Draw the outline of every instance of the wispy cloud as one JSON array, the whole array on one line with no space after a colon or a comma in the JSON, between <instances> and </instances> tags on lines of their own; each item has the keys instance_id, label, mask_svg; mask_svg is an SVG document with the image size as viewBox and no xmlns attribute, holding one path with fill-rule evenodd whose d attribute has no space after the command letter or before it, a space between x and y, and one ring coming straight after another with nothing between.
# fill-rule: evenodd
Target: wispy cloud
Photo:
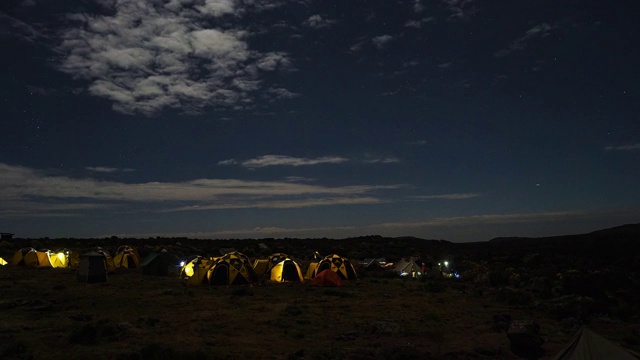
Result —
<instances>
[{"instance_id":1,"label":"wispy cloud","mask_svg":"<svg viewBox=\"0 0 640 360\"><path fill-rule=\"evenodd\" d=\"M338 156L311 158L302 158L279 155L266 155L251 159L245 160L240 162L234 159L225 160L218 163L218 165L230 165L239 164L244 167L249 168L259 168L271 166L305 166L325 164L340 164L349 161L349 159Z\"/></svg>"},{"instance_id":2,"label":"wispy cloud","mask_svg":"<svg viewBox=\"0 0 640 360\"><path fill-rule=\"evenodd\" d=\"M475 0L440 0L450 12L449 20L467 20L476 13L477 13L478 9L476 7L472 6Z\"/></svg>"},{"instance_id":3,"label":"wispy cloud","mask_svg":"<svg viewBox=\"0 0 640 360\"><path fill-rule=\"evenodd\" d=\"M427 23L431 22L435 19L432 17L425 17L427 18L423 18L416 20L409 20L405 22L404 26L406 27L418 29L422 28L423 25Z\"/></svg>"},{"instance_id":4,"label":"wispy cloud","mask_svg":"<svg viewBox=\"0 0 640 360\"><path fill-rule=\"evenodd\" d=\"M102 181L90 178L74 178L62 176L52 176L43 171L0 163L0 186L3 190L0 194L0 213L19 215L28 211L32 214L74 210L107 208L115 206L127 207L133 204L158 211L196 210L244 208L285 208L356 204L370 204L382 202L372 193L403 187L399 185L363 185L330 187L283 181L251 181L232 179L199 179L182 182L162 182L128 183L109 181Z\"/></svg>"},{"instance_id":5,"label":"wispy cloud","mask_svg":"<svg viewBox=\"0 0 640 360\"><path fill-rule=\"evenodd\" d=\"M95 167L86 167L85 169L92 172L105 173L126 172L131 172L135 171L135 169L127 168L118 168L110 167L99 166Z\"/></svg>"},{"instance_id":6,"label":"wispy cloud","mask_svg":"<svg viewBox=\"0 0 640 360\"><path fill-rule=\"evenodd\" d=\"M399 161L401 160L395 157L382 157L384 158L380 158L368 159L364 160L365 163L377 164L379 163L384 164L397 163L401 162Z\"/></svg>"},{"instance_id":7,"label":"wispy cloud","mask_svg":"<svg viewBox=\"0 0 640 360\"><path fill-rule=\"evenodd\" d=\"M36 42L42 40L46 40L50 37L41 29L40 29L35 25L31 25L17 18L8 15L0 11L0 38L4 37L17 38L27 42Z\"/></svg>"},{"instance_id":8,"label":"wispy cloud","mask_svg":"<svg viewBox=\"0 0 640 360\"><path fill-rule=\"evenodd\" d=\"M389 45L394 38L393 36L386 34L385 35L377 36L371 39L372 43L379 49L383 49Z\"/></svg>"},{"instance_id":9,"label":"wispy cloud","mask_svg":"<svg viewBox=\"0 0 640 360\"><path fill-rule=\"evenodd\" d=\"M497 51L494 55L497 57L502 57L510 54L514 52L519 51L526 49L528 42L535 38L544 37L548 36L552 30L556 29L558 26L553 24L541 23L529 29L525 34L514 41L508 48Z\"/></svg>"},{"instance_id":10,"label":"wispy cloud","mask_svg":"<svg viewBox=\"0 0 640 360\"><path fill-rule=\"evenodd\" d=\"M116 111L132 114L138 113L152 115L166 108L175 108L187 113L197 113L205 107L232 109L250 108L261 86L261 73L292 69L292 64L287 54L275 51L267 52L251 49L247 40L250 33L238 23L247 12L240 8L236 0L207 1L195 3L189 1L173 0L168 2L104 1L105 14L74 14L68 17L71 24L58 35L62 38L56 49L65 59L57 67L62 71L87 82L87 90L90 94L109 99ZM224 16L226 26L214 25Z\"/></svg>"},{"instance_id":11,"label":"wispy cloud","mask_svg":"<svg viewBox=\"0 0 640 360\"><path fill-rule=\"evenodd\" d=\"M455 193L451 194L432 195L420 196L412 196L411 199L422 200L432 200L436 199L453 200L462 200L474 198L482 196L482 194L478 193Z\"/></svg>"},{"instance_id":12,"label":"wispy cloud","mask_svg":"<svg viewBox=\"0 0 640 360\"><path fill-rule=\"evenodd\" d=\"M327 28L335 24L335 20L326 19L321 17L321 15L317 14L311 16L303 22L303 26L304 25L308 27L316 29L320 29Z\"/></svg>"},{"instance_id":13,"label":"wispy cloud","mask_svg":"<svg viewBox=\"0 0 640 360\"><path fill-rule=\"evenodd\" d=\"M606 146L604 149L607 151L636 151L640 150L640 143L636 143L634 144L612 146L614 145Z\"/></svg>"}]
</instances>

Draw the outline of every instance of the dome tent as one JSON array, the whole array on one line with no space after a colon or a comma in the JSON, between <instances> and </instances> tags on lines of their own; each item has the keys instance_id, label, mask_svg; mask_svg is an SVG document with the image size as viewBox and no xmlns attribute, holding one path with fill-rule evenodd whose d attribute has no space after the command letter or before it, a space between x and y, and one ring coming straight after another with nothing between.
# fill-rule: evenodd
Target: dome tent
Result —
<instances>
[{"instance_id":1,"label":"dome tent","mask_svg":"<svg viewBox=\"0 0 640 360\"><path fill-rule=\"evenodd\" d=\"M321 271L326 270L330 270L338 274L339 277L344 280L356 280L357 276L354 268L349 260L340 256L336 254L325 256L318 264L314 271L313 277L317 276Z\"/></svg>"},{"instance_id":2,"label":"dome tent","mask_svg":"<svg viewBox=\"0 0 640 360\"><path fill-rule=\"evenodd\" d=\"M282 253L276 253L271 255L265 260L256 260L253 267L255 272L259 277L263 277L273 282L302 282L303 280L302 272L299 265L287 255Z\"/></svg>"},{"instance_id":3,"label":"dome tent","mask_svg":"<svg viewBox=\"0 0 640 360\"><path fill-rule=\"evenodd\" d=\"M210 284L215 285L243 285L252 284L258 281L258 277L255 272L247 256L239 252L230 252L215 260L209 269L207 274L207 278Z\"/></svg>"},{"instance_id":4,"label":"dome tent","mask_svg":"<svg viewBox=\"0 0 640 360\"><path fill-rule=\"evenodd\" d=\"M123 245L118 248L115 255L113 260L116 268L136 268L140 267L140 257L137 250L127 245Z\"/></svg>"}]
</instances>

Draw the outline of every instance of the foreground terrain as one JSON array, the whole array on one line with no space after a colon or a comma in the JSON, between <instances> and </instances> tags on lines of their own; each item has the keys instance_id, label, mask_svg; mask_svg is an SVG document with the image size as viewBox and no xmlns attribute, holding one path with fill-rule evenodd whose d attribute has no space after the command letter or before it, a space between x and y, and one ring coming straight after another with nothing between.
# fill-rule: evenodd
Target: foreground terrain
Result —
<instances>
[{"instance_id":1,"label":"foreground terrain","mask_svg":"<svg viewBox=\"0 0 640 360\"><path fill-rule=\"evenodd\" d=\"M417 256L431 264L447 257L455 265L462 278L445 278L434 272L419 279L401 278L389 273L359 271L360 279L338 288L313 287L306 283L228 287L184 285L177 276L145 276L137 269L115 271L104 284L79 284L72 269L42 269L0 266L0 357L17 359L453 359L519 359L526 355L513 353L504 323L495 320L508 318L515 322L535 322L540 326L541 352L528 358L551 359L562 349L582 325L586 325L613 342L638 351L640 346L640 311L638 229L636 225L630 233L626 227L621 235L614 230L575 237L538 239L499 239L487 243L459 244L418 239L369 237L346 240L307 240L215 241L162 239L40 240L29 243L53 248L81 246L85 248L126 243L137 246L143 256L154 247L211 256L221 247L235 247L255 258L273 252L288 252L306 263L315 250L345 254L352 259L386 256L395 262L401 256ZM13 243L4 242L5 252L13 251L30 242L14 239ZM266 243L269 249L259 248Z\"/></svg>"}]
</instances>

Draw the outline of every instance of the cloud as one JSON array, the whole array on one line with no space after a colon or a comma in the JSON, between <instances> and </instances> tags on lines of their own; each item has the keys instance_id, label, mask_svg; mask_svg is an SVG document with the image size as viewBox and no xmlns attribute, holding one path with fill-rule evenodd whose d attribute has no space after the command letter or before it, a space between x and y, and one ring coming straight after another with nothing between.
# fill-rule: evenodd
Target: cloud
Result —
<instances>
[{"instance_id":1,"label":"cloud","mask_svg":"<svg viewBox=\"0 0 640 360\"><path fill-rule=\"evenodd\" d=\"M502 57L510 54L514 52L519 51L526 49L529 41L535 38L548 36L552 30L557 28L557 25L552 25L545 23L541 23L527 30L525 34L514 41L508 48L497 51L494 55L496 57Z\"/></svg>"},{"instance_id":2,"label":"cloud","mask_svg":"<svg viewBox=\"0 0 640 360\"><path fill-rule=\"evenodd\" d=\"M636 143L634 144L625 145L611 146L606 146L605 149L607 151L636 151L640 150L640 143Z\"/></svg>"},{"instance_id":3,"label":"cloud","mask_svg":"<svg viewBox=\"0 0 640 360\"><path fill-rule=\"evenodd\" d=\"M328 233L343 233L354 230L356 228L347 226L337 227L318 227L296 228L273 226L255 226L257 227L242 229L233 229L217 231L186 232L170 233L124 233L115 235L121 238L136 238L161 237L184 237L196 239L217 239L240 238L286 237L299 236L309 237L315 233L317 237L321 237ZM99 238L109 237L114 234L105 234L101 236L96 236Z\"/></svg>"},{"instance_id":4,"label":"cloud","mask_svg":"<svg viewBox=\"0 0 640 360\"><path fill-rule=\"evenodd\" d=\"M299 158L280 155L265 155L253 159L249 159L238 163L245 168L259 168L271 166L305 166L325 164L337 164L349 161L347 158L336 156L330 157L308 158ZM221 161L217 165L231 165L238 164L237 160L231 159L227 160Z\"/></svg>"},{"instance_id":5,"label":"cloud","mask_svg":"<svg viewBox=\"0 0 640 360\"><path fill-rule=\"evenodd\" d=\"M373 43L378 49L382 49L386 47L394 38L393 36L386 34L384 35L378 36L371 39Z\"/></svg>"},{"instance_id":6,"label":"cloud","mask_svg":"<svg viewBox=\"0 0 640 360\"><path fill-rule=\"evenodd\" d=\"M268 93L272 95L275 99L291 99L300 96L300 94L294 93L284 88L268 88Z\"/></svg>"},{"instance_id":7,"label":"cloud","mask_svg":"<svg viewBox=\"0 0 640 360\"><path fill-rule=\"evenodd\" d=\"M432 195L422 196L415 196L411 197L412 199L425 200L439 199L452 200L461 200L479 197L483 194L475 193L455 193L453 194Z\"/></svg>"},{"instance_id":8,"label":"cloud","mask_svg":"<svg viewBox=\"0 0 640 360\"><path fill-rule=\"evenodd\" d=\"M303 22L303 26L304 25L308 27L316 29L320 29L327 28L333 25L336 21L334 20L324 19L318 14L311 16Z\"/></svg>"},{"instance_id":9,"label":"cloud","mask_svg":"<svg viewBox=\"0 0 640 360\"><path fill-rule=\"evenodd\" d=\"M179 109L186 113L198 113L205 107L237 109L250 108L261 87L261 73L293 69L291 60L285 52L263 52L249 48L248 39L252 35L238 24L246 12L236 0L209 0L201 1L173 0L167 3L157 2L114 0L105 3L105 14L74 14L68 17L70 25L58 34L62 41L55 47L63 60L58 66L60 70L86 82L86 89L90 94L108 99L113 103L114 110L125 113L151 115L168 108ZM225 27L219 27L221 17L225 19Z\"/></svg>"},{"instance_id":10,"label":"cloud","mask_svg":"<svg viewBox=\"0 0 640 360\"><path fill-rule=\"evenodd\" d=\"M379 191L399 188L402 185L365 185L330 187L283 181L251 181L232 179L198 179L181 182L162 182L128 183L109 181L102 181L90 178L74 178L63 176L52 176L43 171L0 163L0 186L3 190L0 194L0 213L18 215L26 213L35 214L49 214L53 211L109 208L114 206L146 208L150 211L165 211L246 208L286 208L354 204L369 204L381 202L373 193ZM106 168L102 170L109 172L112 168Z\"/></svg>"},{"instance_id":11,"label":"cloud","mask_svg":"<svg viewBox=\"0 0 640 360\"><path fill-rule=\"evenodd\" d=\"M441 0L442 3L452 15L449 16L449 20L468 20L472 16L478 11L476 7L471 6L476 0Z\"/></svg>"},{"instance_id":12,"label":"cloud","mask_svg":"<svg viewBox=\"0 0 640 360\"><path fill-rule=\"evenodd\" d=\"M367 163L371 163L373 164L380 163L384 164L395 163L399 163L400 161L398 158L394 157L383 157L385 158L368 159L363 162Z\"/></svg>"},{"instance_id":13,"label":"cloud","mask_svg":"<svg viewBox=\"0 0 640 360\"><path fill-rule=\"evenodd\" d=\"M9 38L16 38L28 42L33 43L35 42L49 39L49 36L41 29L36 25L30 25L17 18L8 15L0 11L0 38L4 37Z\"/></svg>"},{"instance_id":14,"label":"cloud","mask_svg":"<svg viewBox=\"0 0 640 360\"><path fill-rule=\"evenodd\" d=\"M86 167L85 169L92 172L104 173L125 172L131 172L135 171L135 169L127 168L116 168L110 167L99 166L95 167Z\"/></svg>"},{"instance_id":15,"label":"cloud","mask_svg":"<svg viewBox=\"0 0 640 360\"><path fill-rule=\"evenodd\" d=\"M409 20L405 22L404 26L406 27L418 29L422 28L423 25L427 23L431 22L435 19L432 17L428 17L417 20Z\"/></svg>"}]
</instances>

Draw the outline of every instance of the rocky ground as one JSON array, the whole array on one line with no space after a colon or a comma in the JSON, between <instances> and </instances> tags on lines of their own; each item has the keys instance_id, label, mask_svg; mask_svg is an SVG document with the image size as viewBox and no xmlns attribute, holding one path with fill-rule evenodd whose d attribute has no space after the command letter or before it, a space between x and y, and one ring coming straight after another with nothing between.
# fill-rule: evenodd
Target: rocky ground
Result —
<instances>
[{"instance_id":1,"label":"rocky ground","mask_svg":"<svg viewBox=\"0 0 640 360\"><path fill-rule=\"evenodd\" d=\"M304 264L310 260L314 252L343 254L357 264L362 257L384 257L393 262L404 256L415 256L432 269L424 278L406 279L389 274L359 270L360 280L341 288L318 288L303 284L276 284L246 287L184 286L177 277L144 276L137 269L111 273L106 284L80 284L71 269L29 269L22 267L0 266L0 355L4 358L31 359L240 359L511 359L528 358L551 359L584 324L609 339L637 351L640 347L640 310L638 236L619 229L594 235L543 239L497 239L491 242L467 244L409 238L366 237L351 239L277 239L210 241L182 239L17 239L3 242L0 248L6 255L24 246L85 250L95 246L114 247L125 244L137 247L142 256L163 247L180 257L218 255L218 249L233 247L254 258L277 252L287 252ZM434 267L445 258L463 276L459 279L441 277ZM508 335L524 325L527 338L515 348Z\"/></svg>"}]
</instances>

